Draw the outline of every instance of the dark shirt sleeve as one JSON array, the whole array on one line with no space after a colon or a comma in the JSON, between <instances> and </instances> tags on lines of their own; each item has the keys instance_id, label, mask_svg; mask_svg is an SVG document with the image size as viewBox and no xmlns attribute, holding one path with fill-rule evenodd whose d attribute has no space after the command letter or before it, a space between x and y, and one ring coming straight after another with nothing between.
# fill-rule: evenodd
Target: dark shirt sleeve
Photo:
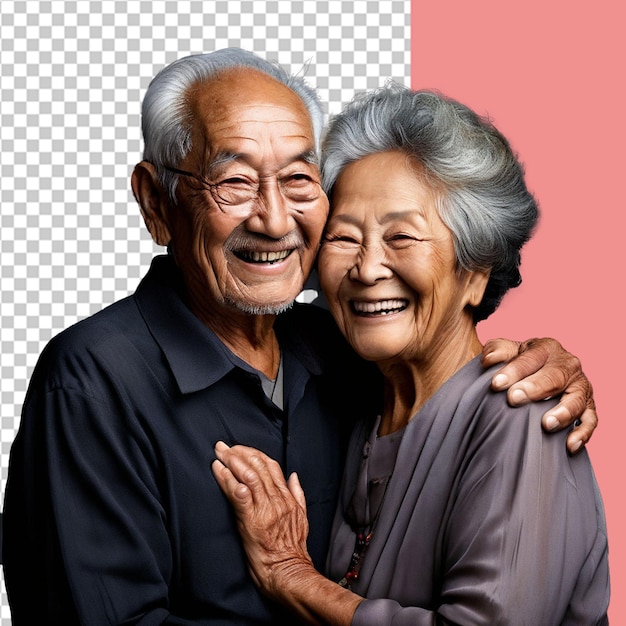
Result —
<instances>
[{"instance_id":1,"label":"dark shirt sleeve","mask_svg":"<svg viewBox=\"0 0 626 626\"><path fill-rule=\"evenodd\" d=\"M172 555L167 533L167 520L161 505L150 441L138 425L127 421L128 413L78 389L50 389L31 393L23 412L21 429L12 452L10 473L15 479L7 486L5 566L15 624L53 623L110 624L161 624L167 619L167 582L172 572ZM26 528L15 527L21 523L27 524Z\"/></svg>"}]
</instances>

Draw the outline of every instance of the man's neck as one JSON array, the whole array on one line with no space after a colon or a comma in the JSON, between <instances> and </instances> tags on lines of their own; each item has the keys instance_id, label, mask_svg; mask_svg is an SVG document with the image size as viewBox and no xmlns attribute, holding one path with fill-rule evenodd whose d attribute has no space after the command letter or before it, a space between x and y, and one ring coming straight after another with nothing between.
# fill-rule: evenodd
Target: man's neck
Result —
<instances>
[{"instance_id":1,"label":"man's neck","mask_svg":"<svg viewBox=\"0 0 626 626\"><path fill-rule=\"evenodd\" d=\"M209 318L198 316L234 354L267 377L272 380L276 379L280 362L280 348L274 329L275 315L249 315L232 311L227 315L214 315Z\"/></svg>"}]
</instances>

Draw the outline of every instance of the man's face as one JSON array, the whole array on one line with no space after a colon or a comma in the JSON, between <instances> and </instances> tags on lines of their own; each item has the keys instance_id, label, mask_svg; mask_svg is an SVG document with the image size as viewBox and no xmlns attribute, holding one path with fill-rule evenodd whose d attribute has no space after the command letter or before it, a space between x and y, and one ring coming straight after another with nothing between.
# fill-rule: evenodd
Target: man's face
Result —
<instances>
[{"instance_id":1,"label":"man's face","mask_svg":"<svg viewBox=\"0 0 626 626\"><path fill-rule=\"evenodd\" d=\"M179 176L177 191L178 205L169 207L167 220L175 258L184 275L193 307L204 315L223 314L233 310L255 314L275 314L291 304L300 291L313 265L328 212L328 201L320 186L320 177L314 154L315 143L311 121L305 106L292 91L274 79L253 70L230 70L190 91L191 109L194 116L193 149L178 167L195 176Z\"/></svg>"}]
</instances>

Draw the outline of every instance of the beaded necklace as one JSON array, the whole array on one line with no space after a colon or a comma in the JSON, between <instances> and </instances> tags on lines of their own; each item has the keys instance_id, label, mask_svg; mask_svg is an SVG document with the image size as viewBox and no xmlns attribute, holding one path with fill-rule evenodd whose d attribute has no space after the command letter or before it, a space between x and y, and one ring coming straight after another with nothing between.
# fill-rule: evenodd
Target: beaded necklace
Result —
<instances>
[{"instance_id":1,"label":"beaded necklace","mask_svg":"<svg viewBox=\"0 0 626 626\"><path fill-rule=\"evenodd\" d=\"M362 562L373 535L374 527L368 532L364 529L357 531L354 550L351 557L350 563L345 575L338 583L343 588L351 589L352 584L356 582L358 578Z\"/></svg>"},{"instance_id":2,"label":"beaded necklace","mask_svg":"<svg viewBox=\"0 0 626 626\"><path fill-rule=\"evenodd\" d=\"M355 534L355 542L348 567L345 574L338 584L349 589L358 580L362 564L373 537L380 514L383 509L395 463L397 453L403 433L403 429L381 438L375 436L380 420L379 416L377 422L368 441L364 445L359 474L355 490L346 513L346 517L350 522ZM370 478L371 472L380 472L376 477ZM382 484L385 490L381 492ZM372 452L375 445L376 451Z\"/></svg>"}]
</instances>

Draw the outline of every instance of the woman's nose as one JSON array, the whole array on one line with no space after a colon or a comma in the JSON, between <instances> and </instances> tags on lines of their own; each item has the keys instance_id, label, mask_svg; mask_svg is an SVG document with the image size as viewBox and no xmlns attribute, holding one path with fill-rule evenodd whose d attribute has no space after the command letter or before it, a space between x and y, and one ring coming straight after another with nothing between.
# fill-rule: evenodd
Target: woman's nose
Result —
<instances>
[{"instance_id":1,"label":"woman's nose","mask_svg":"<svg viewBox=\"0 0 626 626\"><path fill-rule=\"evenodd\" d=\"M365 284L373 284L382 279L389 278L393 273L386 263L386 257L381 247L377 245L369 245L362 247L355 260L355 262L349 273L350 280L357 280Z\"/></svg>"}]
</instances>

